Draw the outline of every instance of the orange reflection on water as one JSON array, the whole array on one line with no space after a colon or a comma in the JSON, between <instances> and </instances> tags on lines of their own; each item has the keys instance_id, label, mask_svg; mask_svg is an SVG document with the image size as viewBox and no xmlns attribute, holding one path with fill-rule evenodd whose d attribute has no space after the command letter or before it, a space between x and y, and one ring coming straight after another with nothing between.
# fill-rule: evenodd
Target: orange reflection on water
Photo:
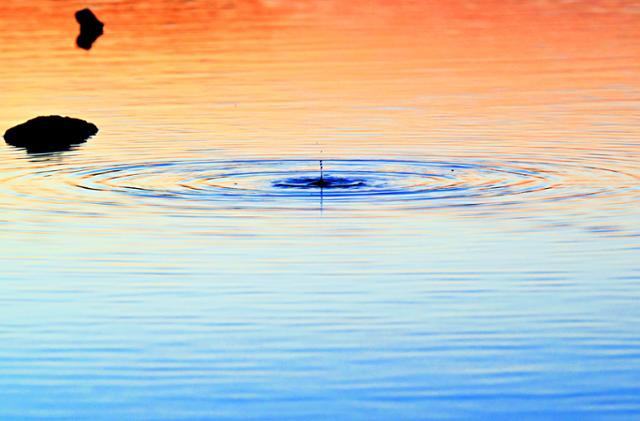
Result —
<instances>
[{"instance_id":1,"label":"orange reflection on water","mask_svg":"<svg viewBox=\"0 0 640 421\"><path fill-rule=\"evenodd\" d=\"M315 153L319 147L331 154L359 153L472 153L476 149L505 149L517 154L551 146L573 149L628 141L638 136L638 129L630 122L637 111L640 15L634 2L577 2L562 4L541 1L516 3L497 1L405 2L381 1L286 1L98 2L92 8L106 24L105 33L88 53L73 46L77 26L72 15L83 3L43 1L27 6L21 1L4 2L0 7L4 28L0 40L5 86L1 124L9 126L38 114L75 114L97 121L103 129L99 149L130 142L125 133L135 134L139 142L152 142L170 154L176 153L165 140L178 140L195 145L260 154ZM593 125L624 127L603 137Z\"/></svg>"}]
</instances>

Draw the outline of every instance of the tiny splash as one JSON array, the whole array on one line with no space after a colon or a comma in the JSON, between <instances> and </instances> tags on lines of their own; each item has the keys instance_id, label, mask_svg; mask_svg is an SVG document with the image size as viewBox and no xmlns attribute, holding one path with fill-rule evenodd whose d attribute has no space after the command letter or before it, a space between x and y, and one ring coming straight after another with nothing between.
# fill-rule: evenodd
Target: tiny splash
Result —
<instances>
[{"instance_id":1,"label":"tiny splash","mask_svg":"<svg viewBox=\"0 0 640 421\"><path fill-rule=\"evenodd\" d=\"M324 170L323 160L319 160L319 177L312 177L306 176L289 178L285 180L277 181L273 183L273 187L284 188L294 188L309 189L313 188L328 189L334 188L341 189L360 187L366 186L365 180L359 179L353 179L345 177L339 177L329 176L325 177Z\"/></svg>"}]
</instances>

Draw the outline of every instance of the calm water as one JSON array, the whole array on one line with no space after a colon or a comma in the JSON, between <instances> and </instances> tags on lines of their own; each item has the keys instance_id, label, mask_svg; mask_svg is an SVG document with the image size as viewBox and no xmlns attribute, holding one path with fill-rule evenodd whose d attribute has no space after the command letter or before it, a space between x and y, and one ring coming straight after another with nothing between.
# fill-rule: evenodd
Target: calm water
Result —
<instances>
[{"instance_id":1,"label":"calm water","mask_svg":"<svg viewBox=\"0 0 640 421\"><path fill-rule=\"evenodd\" d=\"M0 147L0 419L222 419L326 420L521 419L631 419L640 417L640 125L640 8L635 1L337 1L94 1L90 6L105 24L105 33L88 53L73 46L77 28L72 14L85 2L7 0L0 5L1 131L37 115L68 114L95 122L101 132L84 145L63 153L30 155L6 145ZM306 183L319 175L319 159L324 160L324 175L341 187L321 189Z\"/></svg>"}]
</instances>

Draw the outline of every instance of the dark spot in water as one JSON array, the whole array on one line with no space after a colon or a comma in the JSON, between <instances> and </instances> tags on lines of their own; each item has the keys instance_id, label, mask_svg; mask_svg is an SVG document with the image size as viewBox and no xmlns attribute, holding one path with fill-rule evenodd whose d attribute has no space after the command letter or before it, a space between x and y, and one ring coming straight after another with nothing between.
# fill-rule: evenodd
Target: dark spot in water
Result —
<instances>
[{"instance_id":1,"label":"dark spot in water","mask_svg":"<svg viewBox=\"0 0 640 421\"><path fill-rule=\"evenodd\" d=\"M301 177L289 178L284 180L280 180L273 183L273 187L284 188L309 189L317 188L326 189L345 189L363 187L367 185L365 180L362 179L328 176L322 177Z\"/></svg>"},{"instance_id":2,"label":"dark spot in water","mask_svg":"<svg viewBox=\"0 0 640 421\"><path fill-rule=\"evenodd\" d=\"M76 12L75 15L76 20L80 25L80 32L76 40L77 46L86 50L90 50L93 44L103 33L104 24L98 20L94 13L90 9L86 8Z\"/></svg>"},{"instance_id":3,"label":"dark spot in water","mask_svg":"<svg viewBox=\"0 0 640 421\"><path fill-rule=\"evenodd\" d=\"M61 151L69 150L71 146L85 142L88 138L94 135L98 132L98 128L93 124L80 119L53 115L54 116L40 116L13 127L7 130L4 135L5 142L13 146L25 148L30 153L35 153Z\"/></svg>"}]
</instances>

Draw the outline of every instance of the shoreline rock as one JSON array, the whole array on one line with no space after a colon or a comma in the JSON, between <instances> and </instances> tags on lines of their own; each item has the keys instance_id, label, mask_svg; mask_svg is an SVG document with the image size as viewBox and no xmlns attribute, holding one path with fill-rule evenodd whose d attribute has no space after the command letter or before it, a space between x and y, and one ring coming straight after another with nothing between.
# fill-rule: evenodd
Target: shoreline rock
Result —
<instances>
[{"instance_id":1,"label":"shoreline rock","mask_svg":"<svg viewBox=\"0 0 640 421\"><path fill-rule=\"evenodd\" d=\"M75 118L53 115L49 116L40 116L29 120L24 123L15 126L7 130L4 134L5 143L17 147L25 148L29 152L47 152L68 150L73 145L84 143L89 138L98 132L98 128L93 124L83 120Z\"/></svg>"},{"instance_id":2,"label":"shoreline rock","mask_svg":"<svg viewBox=\"0 0 640 421\"><path fill-rule=\"evenodd\" d=\"M90 9L86 8L75 12L75 19L80 25L80 32L76 40L77 46L83 49L90 50L93 44L103 33L104 23L98 20L94 13Z\"/></svg>"}]
</instances>

